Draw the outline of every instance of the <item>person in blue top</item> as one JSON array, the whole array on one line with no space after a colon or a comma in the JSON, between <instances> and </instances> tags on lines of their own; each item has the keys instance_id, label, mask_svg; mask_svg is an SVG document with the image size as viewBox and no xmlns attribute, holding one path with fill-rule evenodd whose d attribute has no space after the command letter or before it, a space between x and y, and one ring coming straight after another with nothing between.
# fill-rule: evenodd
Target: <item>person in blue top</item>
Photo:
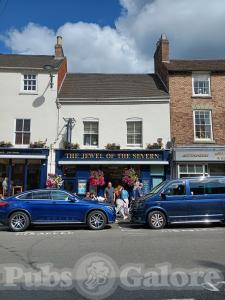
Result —
<instances>
[{"instance_id":1,"label":"person in blue top","mask_svg":"<svg viewBox=\"0 0 225 300\"><path fill-rule=\"evenodd\" d=\"M121 191L120 189L121 194L121 198L124 202L124 211L127 217L129 214L129 195L128 191L123 188L125 187L121 187Z\"/></svg>"}]
</instances>

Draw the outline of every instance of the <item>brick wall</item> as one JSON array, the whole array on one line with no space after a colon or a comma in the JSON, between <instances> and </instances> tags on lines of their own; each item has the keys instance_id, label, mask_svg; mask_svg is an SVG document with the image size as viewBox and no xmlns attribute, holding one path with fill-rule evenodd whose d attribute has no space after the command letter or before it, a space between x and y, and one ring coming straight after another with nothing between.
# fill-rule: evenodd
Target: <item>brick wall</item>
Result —
<instances>
[{"instance_id":1,"label":"brick wall","mask_svg":"<svg viewBox=\"0 0 225 300\"><path fill-rule=\"evenodd\" d=\"M171 106L170 105L171 121L171 138L175 137L176 145L189 145L194 143L194 133L193 110L196 109L211 109L212 114L213 137L216 144L221 145L225 145L225 73L211 73L211 92L212 98L192 98L192 73L178 73L169 75L169 87Z\"/></svg>"},{"instance_id":2,"label":"brick wall","mask_svg":"<svg viewBox=\"0 0 225 300\"><path fill-rule=\"evenodd\" d=\"M67 59L65 58L59 69L58 74L58 78L57 87L58 91L60 87L64 78L66 73L67 73Z\"/></svg>"}]
</instances>

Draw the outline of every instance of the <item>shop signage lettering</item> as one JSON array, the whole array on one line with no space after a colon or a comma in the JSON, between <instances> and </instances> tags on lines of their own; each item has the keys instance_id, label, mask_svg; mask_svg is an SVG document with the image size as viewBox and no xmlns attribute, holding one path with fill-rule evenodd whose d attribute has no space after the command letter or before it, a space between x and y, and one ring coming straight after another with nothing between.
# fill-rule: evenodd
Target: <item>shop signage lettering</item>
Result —
<instances>
[{"instance_id":1,"label":"shop signage lettering","mask_svg":"<svg viewBox=\"0 0 225 300\"><path fill-rule=\"evenodd\" d=\"M179 161L225 161L225 151L217 148L212 148L207 150L203 149L202 150L198 149L196 152L196 149L191 149L187 150L182 149L176 150L176 160Z\"/></svg>"},{"instance_id":2,"label":"shop signage lettering","mask_svg":"<svg viewBox=\"0 0 225 300\"><path fill-rule=\"evenodd\" d=\"M159 160L161 157L159 153L140 153L130 152L132 153L126 152L111 153L105 152L87 152L83 153L75 152L68 152L64 154L64 158L66 159L79 160Z\"/></svg>"}]
</instances>

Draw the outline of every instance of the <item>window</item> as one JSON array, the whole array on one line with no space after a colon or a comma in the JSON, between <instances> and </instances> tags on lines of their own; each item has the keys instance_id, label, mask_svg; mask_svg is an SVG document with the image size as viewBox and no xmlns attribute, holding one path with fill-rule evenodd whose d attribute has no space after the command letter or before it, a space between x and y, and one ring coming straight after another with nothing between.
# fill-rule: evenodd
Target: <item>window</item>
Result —
<instances>
[{"instance_id":1,"label":"window","mask_svg":"<svg viewBox=\"0 0 225 300\"><path fill-rule=\"evenodd\" d=\"M175 182L171 184L164 192L165 195L170 196L185 195L186 193L185 182Z\"/></svg>"},{"instance_id":2,"label":"window","mask_svg":"<svg viewBox=\"0 0 225 300\"><path fill-rule=\"evenodd\" d=\"M37 91L37 75L33 74L24 74L23 77L23 91L28 92L33 92Z\"/></svg>"},{"instance_id":3,"label":"window","mask_svg":"<svg viewBox=\"0 0 225 300\"><path fill-rule=\"evenodd\" d=\"M50 191L41 191L39 192L33 192L33 199L36 200L51 200L51 195Z\"/></svg>"},{"instance_id":4,"label":"window","mask_svg":"<svg viewBox=\"0 0 225 300\"><path fill-rule=\"evenodd\" d=\"M209 96L210 94L210 75L208 74L193 74L193 95L196 96Z\"/></svg>"},{"instance_id":5,"label":"window","mask_svg":"<svg viewBox=\"0 0 225 300\"><path fill-rule=\"evenodd\" d=\"M31 192L23 194L17 198L24 200L33 199L33 193Z\"/></svg>"},{"instance_id":6,"label":"window","mask_svg":"<svg viewBox=\"0 0 225 300\"><path fill-rule=\"evenodd\" d=\"M190 181L190 190L192 195L212 194L225 194L225 180L223 179L215 179L213 180L208 180L200 182L196 181Z\"/></svg>"},{"instance_id":7,"label":"window","mask_svg":"<svg viewBox=\"0 0 225 300\"><path fill-rule=\"evenodd\" d=\"M211 111L207 110L197 110L195 111L194 112L194 116L195 134L195 140L212 140L212 128Z\"/></svg>"},{"instance_id":8,"label":"window","mask_svg":"<svg viewBox=\"0 0 225 300\"><path fill-rule=\"evenodd\" d=\"M192 195L198 195L205 194L205 184L202 182L194 181L190 181L190 191Z\"/></svg>"},{"instance_id":9,"label":"window","mask_svg":"<svg viewBox=\"0 0 225 300\"><path fill-rule=\"evenodd\" d=\"M178 169L178 176L179 178L186 177L193 177L204 176L208 176L208 169L207 165L203 164L179 164Z\"/></svg>"},{"instance_id":10,"label":"window","mask_svg":"<svg viewBox=\"0 0 225 300\"><path fill-rule=\"evenodd\" d=\"M99 126L98 122L92 121L85 121L84 124L84 145L87 146L98 146L98 136Z\"/></svg>"},{"instance_id":11,"label":"window","mask_svg":"<svg viewBox=\"0 0 225 300\"><path fill-rule=\"evenodd\" d=\"M68 200L69 196L70 195L62 191L52 191L51 193L53 201L54 200L63 200L61 201L65 200Z\"/></svg>"},{"instance_id":12,"label":"window","mask_svg":"<svg viewBox=\"0 0 225 300\"><path fill-rule=\"evenodd\" d=\"M30 143L30 128L31 120L29 119L16 119L16 123L15 140L15 144L20 145L26 145Z\"/></svg>"},{"instance_id":13,"label":"window","mask_svg":"<svg viewBox=\"0 0 225 300\"><path fill-rule=\"evenodd\" d=\"M142 144L142 121L127 121L127 145L134 145L141 146Z\"/></svg>"}]
</instances>

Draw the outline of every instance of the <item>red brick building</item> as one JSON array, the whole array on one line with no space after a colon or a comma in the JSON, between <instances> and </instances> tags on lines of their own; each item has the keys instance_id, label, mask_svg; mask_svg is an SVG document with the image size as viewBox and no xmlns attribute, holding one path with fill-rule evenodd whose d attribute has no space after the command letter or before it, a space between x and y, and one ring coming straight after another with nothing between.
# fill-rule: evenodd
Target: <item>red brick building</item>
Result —
<instances>
[{"instance_id":1,"label":"red brick building","mask_svg":"<svg viewBox=\"0 0 225 300\"><path fill-rule=\"evenodd\" d=\"M157 44L156 51L154 56L155 62L155 71L164 83L170 95L171 134L171 138L174 148L173 176L181 177L186 176L213 175L225 175L225 60L170 60L169 51L169 42L165 34L163 34Z\"/></svg>"}]
</instances>

